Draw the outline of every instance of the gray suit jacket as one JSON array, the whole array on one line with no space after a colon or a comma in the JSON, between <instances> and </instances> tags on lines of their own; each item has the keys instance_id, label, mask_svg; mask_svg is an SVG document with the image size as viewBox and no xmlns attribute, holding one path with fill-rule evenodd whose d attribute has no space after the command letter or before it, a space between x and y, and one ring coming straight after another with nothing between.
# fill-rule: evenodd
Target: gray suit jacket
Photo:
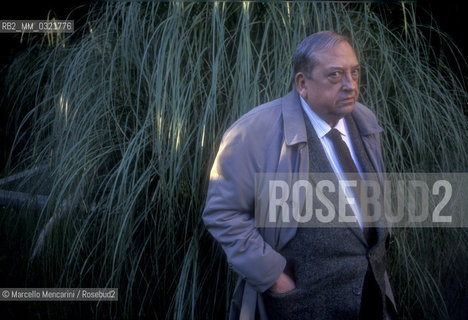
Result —
<instances>
[{"instance_id":1,"label":"gray suit jacket","mask_svg":"<svg viewBox=\"0 0 468 320\"><path fill-rule=\"evenodd\" d=\"M305 122L298 95L294 90L285 96L257 107L241 117L225 132L216 158L211 171L206 204L202 218L208 230L221 245L226 254L230 267L240 275L234 292L231 306L230 319L267 319L262 297L262 293L272 286L283 271L287 261L279 252L296 234L295 223L275 228L255 227L254 215L263 213L255 213L255 201L265 203L257 208L267 208L267 199L262 197L256 199L255 174L263 172L296 173L321 172L330 167L328 163L323 163L323 159L310 159ZM379 134L382 130L371 111L360 103L356 103L352 116L361 135L362 142L376 171L382 173L384 169L380 148ZM387 279L387 295L393 302L393 296ZM363 236L356 231L357 238Z\"/></svg>"}]
</instances>

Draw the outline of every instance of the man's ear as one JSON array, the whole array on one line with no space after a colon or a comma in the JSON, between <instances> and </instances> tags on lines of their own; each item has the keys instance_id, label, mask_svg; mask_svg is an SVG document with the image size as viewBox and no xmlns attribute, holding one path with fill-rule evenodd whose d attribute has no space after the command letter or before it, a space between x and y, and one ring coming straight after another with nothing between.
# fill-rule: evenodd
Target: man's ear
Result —
<instances>
[{"instance_id":1,"label":"man's ear","mask_svg":"<svg viewBox=\"0 0 468 320\"><path fill-rule=\"evenodd\" d=\"M306 79L305 75L301 72L297 72L295 76L295 82L296 90L300 96L304 99L306 98Z\"/></svg>"}]
</instances>

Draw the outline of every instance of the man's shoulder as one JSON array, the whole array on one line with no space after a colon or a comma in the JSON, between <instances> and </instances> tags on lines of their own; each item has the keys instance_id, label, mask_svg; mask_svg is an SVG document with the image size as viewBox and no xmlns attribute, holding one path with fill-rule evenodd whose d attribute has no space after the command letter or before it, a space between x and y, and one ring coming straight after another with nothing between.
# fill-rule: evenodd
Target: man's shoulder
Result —
<instances>
[{"instance_id":1,"label":"man's shoulder","mask_svg":"<svg viewBox=\"0 0 468 320\"><path fill-rule=\"evenodd\" d=\"M354 119L362 134L368 134L377 133L383 131L383 130L379 125L376 117L372 110L363 104L356 101L355 107L352 113Z\"/></svg>"},{"instance_id":2,"label":"man's shoulder","mask_svg":"<svg viewBox=\"0 0 468 320\"><path fill-rule=\"evenodd\" d=\"M359 113L366 117L367 117L375 119L375 115L371 109L365 105L359 102L356 102L355 105L355 110Z\"/></svg>"},{"instance_id":3,"label":"man's shoulder","mask_svg":"<svg viewBox=\"0 0 468 320\"><path fill-rule=\"evenodd\" d=\"M282 97L262 104L255 107L236 120L228 129L225 134L229 134L235 132L258 134L262 133L264 135L273 130L277 131L280 124L280 120L282 119Z\"/></svg>"},{"instance_id":4,"label":"man's shoulder","mask_svg":"<svg viewBox=\"0 0 468 320\"><path fill-rule=\"evenodd\" d=\"M255 107L240 117L232 126L236 126L246 124L254 120L256 124L260 124L256 121L267 122L275 118L281 117L282 107L282 101L283 97L278 98L262 104Z\"/></svg>"}]
</instances>

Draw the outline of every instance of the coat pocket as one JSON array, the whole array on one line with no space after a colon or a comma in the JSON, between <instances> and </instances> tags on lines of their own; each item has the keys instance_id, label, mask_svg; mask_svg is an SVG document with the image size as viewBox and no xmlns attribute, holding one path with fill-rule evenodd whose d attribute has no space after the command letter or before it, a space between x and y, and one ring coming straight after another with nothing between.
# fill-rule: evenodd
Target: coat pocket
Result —
<instances>
[{"instance_id":1,"label":"coat pocket","mask_svg":"<svg viewBox=\"0 0 468 320\"><path fill-rule=\"evenodd\" d=\"M284 319L293 320L303 320L303 316L298 312L302 297L301 293L302 291L296 287L296 288L287 292L283 293L275 293L266 291L263 295L266 309L268 316L270 320Z\"/></svg>"}]
</instances>

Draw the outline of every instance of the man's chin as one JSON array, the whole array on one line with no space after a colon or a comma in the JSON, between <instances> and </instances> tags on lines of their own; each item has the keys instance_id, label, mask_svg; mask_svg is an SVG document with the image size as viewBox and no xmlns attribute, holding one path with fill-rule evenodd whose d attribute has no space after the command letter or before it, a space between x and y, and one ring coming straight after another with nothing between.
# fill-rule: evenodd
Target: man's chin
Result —
<instances>
[{"instance_id":1,"label":"man's chin","mask_svg":"<svg viewBox=\"0 0 468 320\"><path fill-rule=\"evenodd\" d=\"M337 105L335 110L337 114L343 117L349 114L353 111L355 105L355 101L353 100L352 102L339 104Z\"/></svg>"}]
</instances>

